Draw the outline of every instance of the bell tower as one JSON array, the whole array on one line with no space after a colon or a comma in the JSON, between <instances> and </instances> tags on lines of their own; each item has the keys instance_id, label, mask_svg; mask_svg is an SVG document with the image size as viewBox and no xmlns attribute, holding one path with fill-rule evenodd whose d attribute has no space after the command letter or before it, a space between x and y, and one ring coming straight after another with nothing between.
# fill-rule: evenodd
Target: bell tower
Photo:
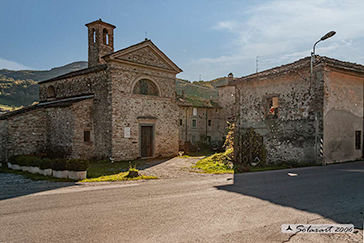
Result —
<instances>
[{"instance_id":1,"label":"bell tower","mask_svg":"<svg viewBox=\"0 0 364 243\"><path fill-rule=\"evenodd\" d=\"M113 33L115 26L108 23L104 22L100 19L87 24L86 25L88 28L88 67L93 67L105 63L102 57L113 52L114 52L114 46Z\"/></svg>"}]
</instances>

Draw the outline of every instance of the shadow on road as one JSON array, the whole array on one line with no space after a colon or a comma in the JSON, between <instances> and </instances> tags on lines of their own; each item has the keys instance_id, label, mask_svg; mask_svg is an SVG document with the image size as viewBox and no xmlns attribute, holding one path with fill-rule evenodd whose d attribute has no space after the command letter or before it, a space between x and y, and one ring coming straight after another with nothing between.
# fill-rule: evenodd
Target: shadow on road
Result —
<instances>
[{"instance_id":1,"label":"shadow on road","mask_svg":"<svg viewBox=\"0 0 364 243\"><path fill-rule=\"evenodd\" d=\"M0 173L0 200L4 200L32 194L45 191L77 185L75 182L55 182L43 180L41 181L34 181L30 179L26 178L21 175L14 174L10 173Z\"/></svg>"},{"instance_id":2,"label":"shadow on road","mask_svg":"<svg viewBox=\"0 0 364 243\"><path fill-rule=\"evenodd\" d=\"M234 184L216 187L219 189L254 197L271 202L278 205L285 206L317 214L341 224L350 223L354 224L356 228L363 228L364 208L364 162L349 163L330 165L318 167L311 167L262 172L247 173L234 175Z\"/></svg>"}]
</instances>

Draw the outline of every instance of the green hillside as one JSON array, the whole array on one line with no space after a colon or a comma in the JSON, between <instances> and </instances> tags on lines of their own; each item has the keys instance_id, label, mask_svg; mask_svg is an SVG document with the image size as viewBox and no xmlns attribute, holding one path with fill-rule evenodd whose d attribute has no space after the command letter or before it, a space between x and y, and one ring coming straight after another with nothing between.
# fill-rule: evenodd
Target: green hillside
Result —
<instances>
[{"instance_id":1,"label":"green hillside","mask_svg":"<svg viewBox=\"0 0 364 243\"><path fill-rule=\"evenodd\" d=\"M83 61L78 61L80 62L75 62L68 64L64 66L53 68L50 70L39 71L35 70L25 70L17 71L4 69L0 70L0 75L2 75L8 78L11 78L15 80L26 80L41 81L45 80L61 75L74 71L76 71L82 69L87 68L87 62Z\"/></svg>"},{"instance_id":2,"label":"green hillside","mask_svg":"<svg viewBox=\"0 0 364 243\"><path fill-rule=\"evenodd\" d=\"M80 62L76 62L60 67L53 68L50 70L43 71L29 70L25 70L17 71L4 69L0 70L0 108L6 110L10 109L12 107L18 107L31 105L33 102L37 102L39 99L38 95L39 89L37 82L55 77L61 75L74 71L86 68L87 66L87 62L82 61Z\"/></svg>"}]
</instances>

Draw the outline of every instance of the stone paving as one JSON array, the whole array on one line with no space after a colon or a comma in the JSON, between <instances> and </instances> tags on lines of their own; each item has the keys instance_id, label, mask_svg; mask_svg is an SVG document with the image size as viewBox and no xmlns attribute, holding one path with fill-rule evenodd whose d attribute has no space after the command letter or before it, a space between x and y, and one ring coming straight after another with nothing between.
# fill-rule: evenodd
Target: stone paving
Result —
<instances>
[{"instance_id":1,"label":"stone paving","mask_svg":"<svg viewBox=\"0 0 364 243\"><path fill-rule=\"evenodd\" d=\"M187 157L189 158L181 157L176 157L166 160L155 160L146 163L145 169L141 169L140 172L145 175L151 175L156 176L163 179L174 179L190 177L200 177L217 176L213 174L207 174L201 173L191 172L191 167L199 160L204 157L202 156L200 157Z\"/></svg>"}]
</instances>

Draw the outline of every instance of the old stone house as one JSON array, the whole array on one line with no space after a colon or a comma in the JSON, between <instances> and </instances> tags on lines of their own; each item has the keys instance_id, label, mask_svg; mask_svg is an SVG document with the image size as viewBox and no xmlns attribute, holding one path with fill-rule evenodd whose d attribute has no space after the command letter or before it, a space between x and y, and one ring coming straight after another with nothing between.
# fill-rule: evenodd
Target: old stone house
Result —
<instances>
[{"instance_id":1,"label":"old stone house","mask_svg":"<svg viewBox=\"0 0 364 243\"><path fill-rule=\"evenodd\" d=\"M216 144L223 145L228 129L228 121L235 116L236 110L235 111L236 97L236 89L232 86L222 86L217 88L219 97L215 99L207 99L195 96L189 96L182 92L182 95L177 95L177 103L179 106L179 133L180 137L179 142L181 150L184 150L184 146L186 142L196 146L208 145L212 142ZM230 82L234 77L230 72L229 77Z\"/></svg>"},{"instance_id":2,"label":"old stone house","mask_svg":"<svg viewBox=\"0 0 364 243\"><path fill-rule=\"evenodd\" d=\"M100 19L85 25L88 29L88 68L43 81L39 83L39 104L0 116L0 158L5 161L10 155L39 153L44 152L70 157L93 158L107 158L112 157L118 160L128 160L143 157L173 156L178 153L179 145L179 107L176 102L175 85L176 74L183 71L174 63L151 41L147 39L139 43L118 51L114 52L114 42L113 33L115 26L104 22Z\"/></svg>"},{"instance_id":3,"label":"old stone house","mask_svg":"<svg viewBox=\"0 0 364 243\"><path fill-rule=\"evenodd\" d=\"M266 162L271 163L291 162L298 163L328 163L355 160L363 157L363 113L364 105L363 100L364 66L325 57L317 56L314 64L312 80L310 76L310 56L292 63L236 79L228 84L228 86L237 88L239 96L237 121L241 138L245 136L245 140L240 138L237 146L239 150L237 164L246 162L255 158L257 163L262 160L263 155L253 151L251 145L264 147ZM254 135L246 135L249 128L253 128ZM248 140L254 137L254 141Z\"/></svg>"}]
</instances>

